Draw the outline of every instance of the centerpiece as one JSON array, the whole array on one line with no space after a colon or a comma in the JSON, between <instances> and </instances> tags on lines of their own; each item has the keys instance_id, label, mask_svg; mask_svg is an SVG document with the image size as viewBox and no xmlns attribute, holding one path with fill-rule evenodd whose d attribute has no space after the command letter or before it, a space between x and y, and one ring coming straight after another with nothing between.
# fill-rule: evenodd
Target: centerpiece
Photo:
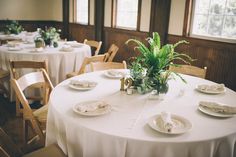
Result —
<instances>
[{"instance_id":1,"label":"centerpiece","mask_svg":"<svg viewBox=\"0 0 236 157\"><path fill-rule=\"evenodd\" d=\"M39 36L36 37L35 42L35 43L41 41L42 38L46 46L49 46L58 47L58 41L60 38L60 34L61 30L59 29L53 28L55 27L51 27L47 28L46 26L45 30L43 30L40 28L38 28Z\"/></svg>"},{"instance_id":2,"label":"centerpiece","mask_svg":"<svg viewBox=\"0 0 236 157\"><path fill-rule=\"evenodd\" d=\"M5 26L4 31L5 34L16 34L16 35L22 32L24 29L18 22L19 21L12 20L8 20L7 23L9 23Z\"/></svg>"},{"instance_id":3,"label":"centerpiece","mask_svg":"<svg viewBox=\"0 0 236 157\"><path fill-rule=\"evenodd\" d=\"M161 46L160 37L158 33L154 32L152 37L147 38L149 46L148 47L143 43L138 40L134 39L129 39L126 44L133 42L138 46L134 47L140 52L140 55L132 59L129 69L130 69L130 76L132 80L132 86L138 90L138 92L143 94L152 91L157 94L165 93L169 90L168 81L170 79L172 74L178 76L182 81L186 83L186 81L177 73L168 70L170 66L181 66L178 64L174 64L174 61L179 60L184 62L188 65L193 60L190 56L180 53L174 51L176 47L181 44L187 44L188 42L184 40L178 42L174 44L168 44Z\"/></svg>"}]
</instances>

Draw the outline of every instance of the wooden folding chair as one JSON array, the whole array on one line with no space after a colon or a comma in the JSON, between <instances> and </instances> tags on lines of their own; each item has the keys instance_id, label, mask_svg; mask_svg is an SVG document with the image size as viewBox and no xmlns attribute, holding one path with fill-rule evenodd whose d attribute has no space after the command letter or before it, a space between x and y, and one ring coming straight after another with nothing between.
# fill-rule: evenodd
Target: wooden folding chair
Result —
<instances>
[{"instance_id":1,"label":"wooden folding chair","mask_svg":"<svg viewBox=\"0 0 236 157\"><path fill-rule=\"evenodd\" d=\"M67 74L66 77L69 78L82 74L86 72L86 66L90 64L92 62L104 62L105 56L106 55L97 55L95 56L89 57L85 57L81 66L80 70L78 71ZM91 72L91 69L90 70Z\"/></svg>"},{"instance_id":2,"label":"wooden folding chair","mask_svg":"<svg viewBox=\"0 0 236 157\"><path fill-rule=\"evenodd\" d=\"M66 157L66 156L62 151L57 144L53 144L51 145L38 150L25 155L22 154L24 154L22 150L17 146L5 132L1 127L0 130L0 157L36 157Z\"/></svg>"},{"instance_id":3,"label":"wooden folding chair","mask_svg":"<svg viewBox=\"0 0 236 157\"><path fill-rule=\"evenodd\" d=\"M112 62L119 49L119 47L114 44L112 44L109 49L108 52L104 53L106 57L105 60L105 62Z\"/></svg>"},{"instance_id":4,"label":"wooden folding chair","mask_svg":"<svg viewBox=\"0 0 236 157\"><path fill-rule=\"evenodd\" d=\"M10 61L11 77L18 79L21 75L19 70L29 69L35 71L36 71L42 68L45 69L46 73L48 70L47 65L45 61ZM27 99L32 100L42 100L42 104L46 104L47 103L46 98L32 96L28 96ZM16 96L16 116L19 116L22 112L22 110L20 106L19 101ZM32 86L31 89L39 89L43 92L46 92L43 90L45 90L43 86L40 84L36 84Z\"/></svg>"},{"instance_id":5,"label":"wooden folding chair","mask_svg":"<svg viewBox=\"0 0 236 157\"><path fill-rule=\"evenodd\" d=\"M102 41L97 42L99 41L89 40L85 39L84 42L84 44L86 44L92 47L92 48L96 48L95 49L94 55L98 55L101 48L102 42Z\"/></svg>"},{"instance_id":6,"label":"wooden folding chair","mask_svg":"<svg viewBox=\"0 0 236 157\"><path fill-rule=\"evenodd\" d=\"M90 63L92 71L98 71L112 69L127 69L127 66L125 61L121 62L123 63L113 62L94 62Z\"/></svg>"},{"instance_id":7,"label":"wooden folding chair","mask_svg":"<svg viewBox=\"0 0 236 157\"><path fill-rule=\"evenodd\" d=\"M205 79L206 75L207 67L202 68L204 69L195 66L187 65L183 65L177 66L171 65L169 68L169 70L177 73L181 73L184 74L198 77L203 78Z\"/></svg>"},{"instance_id":8,"label":"wooden folding chair","mask_svg":"<svg viewBox=\"0 0 236 157\"><path fill-rule=\"evenodd\" d=\"M48 102L49 96L53 88L53 86L45 69L43 69L43 68L36 72L32 72L24 75L19 78L12 77L11 80L11 84L15 92L18 99L23 107L23 121L24 125L23 129L24 136L23 134L25 144L27 144L28 138L28 127L30 126L35 134L38 135L40 144L44 145L45 141L45 135L44 135L42 130L44 129L46 125L47 115L48 105L44 105L44 106L34 111L33 112L26 97L24 93L23 94L24 90L35 85L39 85L44 87L45 91L43 96L44 96L45 103L46 102ZM13 61L11 62L10 63L11 67L11 71L14 75L14 61Z\"/></svg>"}]
</instances>

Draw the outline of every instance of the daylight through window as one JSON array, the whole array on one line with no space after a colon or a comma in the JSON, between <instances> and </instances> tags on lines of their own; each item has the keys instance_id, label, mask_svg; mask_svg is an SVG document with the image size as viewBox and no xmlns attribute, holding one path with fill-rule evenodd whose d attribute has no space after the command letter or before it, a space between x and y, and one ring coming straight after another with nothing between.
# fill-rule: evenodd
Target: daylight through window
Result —
<instances>
[{"instance_id":1,"label":"daylight through window","mask_svg":"<svg viewBox=\"0 0 236 157\"><path fill-rule=\"evenodd\" d=\"M89 12L88 7L88 0L76 0L76 22L83 24L88 24L88 10Z\"/></svg>"},{"instance_id":2,"label":"daylight through window","mask_svg":"<svg viewBox=\"0 0 236 157\"><path fill-rule=\"evenodd\" d=\"M116 7L116 21L115 26L119 28L125 28L136 29L137 27L138 9L138 1L140 0L117 0Z\"/></svg>"},{"instance_id":3,"label":"daylight through window","mask_svg":"<svg viewBox=\"0 0 236 157\"><path fill-rule=\"evenodd\" d=\"M236 40L236 0L194 0L193 18L192 22L191 35L194 36L202 36L219 39L225 39Z\"/></svg>"}]
</instances>

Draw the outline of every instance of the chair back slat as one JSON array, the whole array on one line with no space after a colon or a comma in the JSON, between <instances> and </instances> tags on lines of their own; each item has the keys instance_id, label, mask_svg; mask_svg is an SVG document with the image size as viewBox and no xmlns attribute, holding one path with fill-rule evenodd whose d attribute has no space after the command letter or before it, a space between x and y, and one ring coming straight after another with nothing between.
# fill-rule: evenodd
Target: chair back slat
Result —
<instances>
[{"instance_id":1,"label":"chair back slat","mask_svg":"<svg viewBox=\"0 0 236 157\"><path fill-rule=\"evenodd\" d=\"M106 56L105 61L106 62L112 62L119 49L119 47L114 44L112 44L108 51L108 52L105 53Z\"/></svg>"},{"instance_id":2,"label":"chair back slat","mask_svg":"<svg viewBox=\"0 0 236 157\"><path fill-rule=\"evenodd\" d=\"M109 69L127 69L127 66L125 61L121 62L123 63L113 62L94 62L90 63L92 71L108 70Z\"/></svg>"},{"instance_id":3,"label":"chair back slat","mask_svg":"<svg viewBox=\"0 0 236 157\"><path fill-rule=\"evenodd\" d=\"M103 62L105 58L105 55L95 55L97 56L85 57L85 58L80 69L78 74L82 74L85 73L86 69L86 66L90 64L92 62ZM90 71L92 70L90 69L89 69Z\"/></svg>"},{"instance_id":4,"label":"chair back slat","mask_svg":"<svg viewBox=\"0 0 236 157\"><path fill-rule=\"evenodd\" d=\"M95 50L94 55L98 55L101 48L102 42L102 41L97 42L99 41L89 40L85 39L84 42L84 44L86 44L97 49Z\"/></svg>"},{"instance_id":5,"label":"chair back slat","mask_svg":"<svg viewBox=\"0 0 236 157\"><path fill-rule=\"evenodd\" d=\"M187 65L181 65L177 67L172 65L173 66L170 66L169 70L175 72L184 74L194 76L201 78L204 78L205 80L206 76L207 67L201 68L195 66Z\"/></svg>"},{"instance_id":6,"label":"chair back slat","mask_svg":"<svg viewBox=\"0 0 236 157\"><path fill-rule=\"evenodd\" d=\"M22 91L26 89L25 88L29 87L30 86L37 83L44 83L45 81L44 76L42 72L42 71L38 72L34 72L27 74L24 75L17 80L19 86Z\"/></svg>"}]
</instances>

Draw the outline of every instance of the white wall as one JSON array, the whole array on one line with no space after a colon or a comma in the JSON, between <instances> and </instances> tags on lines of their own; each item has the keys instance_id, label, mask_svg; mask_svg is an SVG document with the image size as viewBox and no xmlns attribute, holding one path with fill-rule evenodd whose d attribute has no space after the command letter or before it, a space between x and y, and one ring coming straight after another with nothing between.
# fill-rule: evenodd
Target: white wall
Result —
<instances>
[{"instance_id":1,"label":"white wall","mask_svg":"<svg viewBox=\"0 0 236 157\"><path fill-rule=\"evenodd\" d=\"M62 21L62 0L0 0L0 20L10 19L19 20L49 20Z\"/></svg>"}]
</instances>

